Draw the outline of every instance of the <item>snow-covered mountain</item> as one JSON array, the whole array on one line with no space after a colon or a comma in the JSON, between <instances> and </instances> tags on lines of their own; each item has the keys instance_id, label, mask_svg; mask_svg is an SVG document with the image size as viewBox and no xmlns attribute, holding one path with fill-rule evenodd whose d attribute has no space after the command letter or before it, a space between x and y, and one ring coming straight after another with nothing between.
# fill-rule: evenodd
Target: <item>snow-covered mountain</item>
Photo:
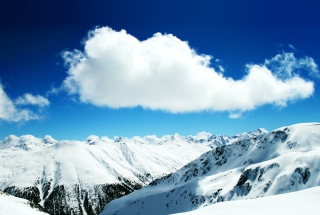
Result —
<instances>
[{"instance_id":1,"label":"snow-covered mountain","mask_svg":"<svg viewBox=\"0 0 320 215\"><path fill-rule=\"evenodd\" d=\"M10 148L21 149L25 150L26 151L35 151L49 147L57 143L57 140L53 139L51 136L47 135L43 138L37 138L31 135L24 135L20 137L18 137L14 135L10 135L0 142L0 149Z\"/></svg>"},{"instance_id":2,"label":"snow-covered mountain","mask_svg":"<svg viewBox=\"0 0 320 215\"><path fill-rule=\"evenodd\" d=\"M47 213L43 212L43 210L40 206L33 203L25 199L18 198L10 195L0 190L0 214L5 215L22 215L20 214L27 215L48 215Z\"/></svg>"},{"instance_id":3,"label":"snow-covered mountain","mask_svg":"<svg viewBox=\"0 0 320 215\"><path fill-rule=\"evenodd\" d=\"M86 141L58 141L51 137L37 138L31 135L26 135L19 137L12 135L0 141L0 189L15 196L27 199L44 207L47 212L51 214L99 214L105 205L112 200L128 194L147 185L152 181L158 178L169 175L206 152L219 146L227 145L244 138L260 135L264 130L258 129L257 131L234 136L235 137L213 135L202 132L195 136L183 137L178 134L165 136L159 139L155 136L137 137L130 138L118 137L111 139L104 137L100 138L91 134Z\"/></svg>"},{"instance_id":4,"label":"snow-covered mountain","mask_svg":"<svg viewBox=\"0 0 320 215\"><path fill-rule=\"evenodd\" d=\"M114 214L170 214L190 211L220 202L269 196L297 191L318 186L320 185L320 123L307 123L280 128L268 133L263 133L238 140L228 145L223 145L205 153L176 172L155 180L147 186L128 195L115 200L106 205L101 215Z\"/></svg>"}]
</instances>

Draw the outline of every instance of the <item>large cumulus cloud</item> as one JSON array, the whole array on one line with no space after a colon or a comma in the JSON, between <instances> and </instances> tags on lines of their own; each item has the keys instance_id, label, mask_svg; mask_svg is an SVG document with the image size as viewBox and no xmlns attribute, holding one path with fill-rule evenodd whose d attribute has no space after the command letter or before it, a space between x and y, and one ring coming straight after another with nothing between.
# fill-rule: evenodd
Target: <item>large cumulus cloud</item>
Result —
<instances>
[{"instance_id":1,"label":"large cumulus cloud","mask_svg":"<svg viewBox=\"0 0 320 215\"><path fill-rule=\"evenodd\" d=\"M239 80L235 80L210 67L211 56L197 53L190 47L188 43L170 34L157 33L142 42L124 30L115 31L107 27L100 27L90 32L88 37L84 42L84 50L64 51L63 57L68 67L68 75L63 84L63 88L70 94L78 95L80 101L98 106L105 106L113 108L133 107L140 106L147 109L167 111L173 113L179 113L205 111L227 111L233 113L230 117L240 116L242 112L254 109L259 106L270 104L284 107L288 102L310 97L314 91L314 85L312 81L302 78L297 71L301 68L316 76L320 73L312 58L308 57L297 59L293 53L282 53L260 65L254 64L247 65L247 74Z\"/></svg>"}]
</instances>

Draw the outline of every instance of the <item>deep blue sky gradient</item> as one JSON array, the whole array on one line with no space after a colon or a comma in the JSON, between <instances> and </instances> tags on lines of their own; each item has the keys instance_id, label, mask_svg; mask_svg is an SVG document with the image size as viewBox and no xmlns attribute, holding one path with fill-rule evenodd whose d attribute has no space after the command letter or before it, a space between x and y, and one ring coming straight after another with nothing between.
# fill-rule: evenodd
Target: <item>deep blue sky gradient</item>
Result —
<instances>
[{"instance_id":1,"label":"deep blue sky gradient","mask_svg":"<svg viewBox=\"0 0 320 215\"><path fill-rule=\"evenodd\" d=\"M61 52L67 50L82 49L82 41L86 36L88 31L98 26L108 26L116 30L123 29L140 40L145 40L157 32L170 33L185 41L199 53L210 55L221 60L225 70L225 76L240 80L245 74L245 64L250 63L259 64L283 51L293 51L288 45L294 45L296 56L311 56L318 65L320 61L320 17L318 1L170 1L166 0L158 1L100 0L102 1L5 1L0 3L0 79L9 97L13 99L25 93L39 94L45 96L52 86L59 87L66 76L67 68L64 67ZM112 137L116 135L129 137L137 135L141 136L155 134L159 136L176 133L183 135L193 135L203 130L216 134L227 134L231 135L263 127L269 130L286 125L302 122L320 121L319 100L319 79L313 79L316 86L314 95L310 98L298 101L283 108L267 105L246 113L239 119L228 119L228 112L206 112L186 114L172 114L159 111L144 110L140 108L128 108L115 110L108 108L101 108L73 101L66 93L61 92L57 95L47 95L51 103L43 114L45 118L40 121L32 121L21 123L0 122L0 140L11 134L19 135L30 134L40 137L48 134L57 139L84 139L91 134Z\"/></svg>"}]
</instances>

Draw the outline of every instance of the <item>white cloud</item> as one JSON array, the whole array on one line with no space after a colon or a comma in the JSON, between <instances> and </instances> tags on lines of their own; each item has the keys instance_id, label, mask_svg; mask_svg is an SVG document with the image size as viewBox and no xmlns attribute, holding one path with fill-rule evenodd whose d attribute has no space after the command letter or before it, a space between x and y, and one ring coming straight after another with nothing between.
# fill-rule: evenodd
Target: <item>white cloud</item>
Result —
<instances>
[{"instance_id":1,"label":"white cloud","mask_svg":"<svg viewBox=\"0 0 320 215\"><path fill-rule=\"evenodd\" d=\"M288 47L294 51L298 50L293 46L294 45L289 44Z\"/></svg>"},{"instance_id":2,"label":"white cloud","mask_svg":"<svg viewBox=\"0 0 320 215\"><path fill-rule=\"evenodd\" d=\"M39 95L34 96L31 94L27 93L22 96L18 98L15 100L15 104L20 105L36 105L42 107L48 106L49 104L49 100Z\"/></svg>"},{"instance_id":3,"label":"white cloud","mask_svg":"<svg viewBox=\"0 0 320 215\"><path fill-rule=\"evenodd\" d=\"M221 65L217 66L219 67L219 71L223 73L225 70Z\"/></svg>"},{"instance_id":4,"label":"white cloud","mask_svg":"<svg viewBox=\"0 0 320 215\"><path fill-rule=\"evenodd\" d=\"M311 57L306 57L298 59L295 57L293 53L283 53L277 55L271 59L265 61L265 65L271 69L277 76L279 78L292 78L293 76L300 75L298 74L302 72L306 72L311 76L320 78L318 67L317 65Z\"/></svg>"},{"instance_id":5,"label":"white cloud","mask_svg":"<svg viewBox=\"0 0 320 215\"><path fill-rule=\"evenodd\" d=\"M170 34L155 34L147 40L140 41L123 30L118 32L106 27L102 27L91 31L88 38L84 43L84 51L64 52L63 57L68 67L68 77L64 80L63 87L70 94L79 95L80 101L98 106L105 106L113 108L133 107L140 106L147 109L168 111L174 113L205 111L217 111L244 112L266 104L272 104L284 107L288 102L310 97L314 91L313 82L304 79L294 72L302 68L311 73L318 74L317 66L311 58L307 57L297 60L292 53L284 53L276 56L262 65L247 65L247 73L241 80L235 80L210 67L211 56L197 53L191 48L188 43Z\"/></svg>"},{"instance_id":6,"label":"white cloud","mask_svg":"<svg viewBox=\"0 0 320 215\"><path fill-rule=\"evenodd\" d=\"M237 119L242 117L242 113L230 113L229 116L229 118L233 119Z\"/></svg>"},{"instance_id":7,"label":"white cloud","mask_svg":"<svg viewBox=\"0 0 320 215\"><path fill-rule=\"evenodd\" d=\"M41 119L41 116L37 113L27 108L22 108L19 106L24 105L36 105L41 107L47 106L49 105L49 101L45 98L41 96L37 95L38 96L34 96L30 94L26 94L22 97L20 97L14 102L8 97L4 90L0 82L0 120L15 122L20 122L32 120L37 120Z\"/></svg>"}]
</instances>

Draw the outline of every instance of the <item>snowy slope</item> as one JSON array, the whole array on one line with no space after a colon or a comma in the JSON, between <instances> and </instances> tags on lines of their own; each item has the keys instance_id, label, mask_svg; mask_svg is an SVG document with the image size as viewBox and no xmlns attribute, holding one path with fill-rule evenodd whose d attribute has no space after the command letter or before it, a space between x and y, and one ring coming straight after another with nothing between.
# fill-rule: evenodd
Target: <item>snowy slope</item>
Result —
<instances>
[{"instance_id":1,"label":"snowy slope","mask_svg":"<svg viewBox=\"0 0 320 215\"><path fill-rule=\"evenodd\" d=\"M152 182L146 187L122 198L113 201L106 206L101 214L166 214L184 212L194 210L212 204L233 200L253 198L268 196L302 190L320 185L320 124L314 123L306 123L281 128L266 134L262 134L235 142L229 145L222 146L205 153L195 160L186 165L177 171L169 175L158 179Z\"/></svg>"},{"instance_id":2,"label":"snowy slope","mask_svg":"<svg viewBox=\"0 0 320 215\"><path fill-rule=\"evenodd\" d=\"M209 150L218 146L229 144L246 136L253 136L261 133L261 129L254 132L232 137L211 135L203 132L195 136L183 137L177 134L165 136L161 138L154 136L128 138L116 137L112 140L106 137L100 138L93 135L89 136L87 141L58 141L49 136L42 139L27 135L19 137L12 135L0 142L0 188L13 195L28 199L41 205L52 214L64 213L86 214L98 214L103 208L105 204L116 198L123 196L148 184L155 179L170 174Z\"/></svg>"},{"instance_id":3,"label":"snowy slope","mask_svg":"<svg viewBox=\"0 0 320 215\"><path fill-rule=\"evenodd\" d=\"M7 194L1 191L0 192L0 214L3 215L22 215L20 214L27 215L46 215L47 213L41 211L37 208L32 203L25 199L18 198Z\"/></svg>"},{"instance_id":4,"label":"snowy slope","mask_svg":"<svg viewBox=\"0 0 320 215\"><path fill-rule=\"evenodd\" d=\"M179 213L179 215L210 215L214 214L233 215L254 215L259 214L259 215L282 214L293 214L291 215L309 214L311 215L319 213L320 191L320 186L304 190L285 194L265 197L261 198L244 200L232 201L225 202L204 207L197 210L192 211L183 213Z\"/></svg>"}]
</instances>

